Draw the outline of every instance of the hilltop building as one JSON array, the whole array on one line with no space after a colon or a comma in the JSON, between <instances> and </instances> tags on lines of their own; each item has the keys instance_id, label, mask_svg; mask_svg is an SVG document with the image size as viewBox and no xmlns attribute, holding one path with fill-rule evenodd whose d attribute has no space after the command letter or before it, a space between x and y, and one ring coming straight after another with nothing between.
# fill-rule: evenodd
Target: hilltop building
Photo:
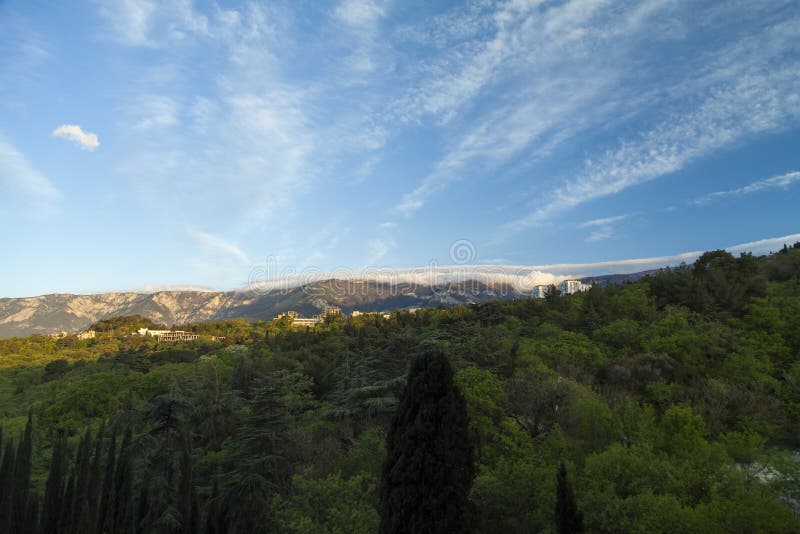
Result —
<instances>
[{"instance_id":1,"label":"hilltop building","mask_svg":"<svg viewBox=\"0 0 800 534\"><path fill-rule=\"evenodd\" d=\"M561 294L573 294L582 291L587 291L591 286L591 284L586 284L578 280L564 280L557 285ZM533 288L532 295L533 298L540 299L546 298L551 286L549 285L538 285Z\"/></svg>"},{"instance_id":2,"label":"hilltop building","mask_svg":"<svg viewBox=\"0 0 800 534\"><path fill-rule=\"evenodd\" d=\"M543 299L547 296L550 286L546 285L538 285L533 288L532 297L536 299Z\"/></svg>"},{"instance_id":3,"label":"hilltop building","mask_svg":"<svg viewBox=\"0 0 800 534\"><path fill-rule=\"evenodd\" d=\"M343 315L340 307L328 306L323 309L321 314L308 318L299 316L298 312L292 310L279 314L275 318L276 321L287 317L291 320L291 326L296 327L313 327L323 322L326 318Z\"/></svg>"},{"instance_id":4,"label":"hilltop building","mask_svg":"<svg viewBox=\"0 0 800 534\"><path fill-rule=\"evenodd\" d=\"M77 334L77 338L82 340L87 339L93 339L97 336L95 331L90 329L90 330L85 331Z\"/></svg>"},{"instance_id":5,"label":"hilltop building","mask_svg":"<svg viewBox=\"0 0 800 534\"><path fill-rule=\"evenodd\" d=\"M159 341L170 342L187 341L191 341L199 339L200 335L185 331L161 330L151 330L147 328L141 328L137 330L137 334L141 336L149 336L154 337Z\"/></svg>"}]
</instances>

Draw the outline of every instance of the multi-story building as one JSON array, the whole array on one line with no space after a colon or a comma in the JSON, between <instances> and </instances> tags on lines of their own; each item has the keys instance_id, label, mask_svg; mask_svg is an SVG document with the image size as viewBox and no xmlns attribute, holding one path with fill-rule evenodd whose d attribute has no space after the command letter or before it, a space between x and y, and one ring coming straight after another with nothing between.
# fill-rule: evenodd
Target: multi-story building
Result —
<instances>
[{"instance_id":1,"label":"multi-story building","mask_svg":"<svg viewBox=\"0 0 800 534\"><path fill-rule=\"evenodd\" d=\"M200 335L185 331L161 330L151 330L147 328L141 328L137 330L138 335L155 337L159 341L171 342L184 341L191 341L199 339Z\"/></svg>"},{"instance_id":2,"label":"multi-story building","mask_svg":"<svg viewBox=\"0 0 800 534\"><path fill-rule=\"evenodd\" d=\"M322 320L320 316L315 316L310 318L300 317L298 313L291 310L284 313L279 314L276 318L277 321L287 316L290 320L291 327L306 327L315 326L321 322Z\"/></svg>"},{"instance_id":3,"label":"multi-story building","mask_svg":"<svg viewBox=\"0 0 800 534\"><path fill-rule=\"evenodd\" d=\"M342 314L341 308L334 306L326 306L323 310L321 317L325 318L339 315L343 315Z\"/></svg>"},{"instance_id":4,"label":"multi-story building","mask_svg":"<svg viewBox=\"0 0 800 534\"><path fill-rule=\"evenodd\" d=\"M549 290L550 286L546 285L538 285L533 288L532 295L533 298L540 299L546 298Z\"/></svg>"},{"instance_id":5,"label":"multi-story building","mask_svg":"<svg viewBox=\"0 0 800 534\"><path fill-rule=\"evenodd\" d=\"M589 284L585 284L578 280L563 280L559 285L559 289L562 294L573 294L577 292L583 291L587 291L591 287Z\"/></svg>"}]
</instances>

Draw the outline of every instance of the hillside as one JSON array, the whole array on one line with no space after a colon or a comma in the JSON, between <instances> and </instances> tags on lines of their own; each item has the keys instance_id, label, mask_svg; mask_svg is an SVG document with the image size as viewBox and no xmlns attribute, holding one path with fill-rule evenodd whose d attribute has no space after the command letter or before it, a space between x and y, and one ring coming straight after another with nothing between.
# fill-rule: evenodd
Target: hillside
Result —
<instances>
[{"instance_id":1,"label":"hillside","mask_svg":"<svg viewBox=\"0 0 800 534\"><path fill-rule=\"evenodd\" d=\"M800 532L800 246L768 257L733 256L720 250L705 254L694 264L660 272L632 283L600 286L572 295L393 312L392 316L333 317L314 329L294 329L285 321L222 320L186 326L202 336L197 342L171 343L126 334L134 324L149 324L141 316L103 320L94 339L32 337L0 340L0 425L4 452L0 480L5 480L0 508L8 510L9 495L24 502L11 520L33 532L52 532L54 523L71 532L376 532L381 515L382 467L387 456L387 433L413 387L405 387L410 366L429 354L443 355L463 404L474 457L475 478L461 483L469 498L469 521L476 533L556 532L554 518L564 483L574 492L573 512L588 532ZM111 528L122 517L131 529Z\"/></svg>"}]
</instances>

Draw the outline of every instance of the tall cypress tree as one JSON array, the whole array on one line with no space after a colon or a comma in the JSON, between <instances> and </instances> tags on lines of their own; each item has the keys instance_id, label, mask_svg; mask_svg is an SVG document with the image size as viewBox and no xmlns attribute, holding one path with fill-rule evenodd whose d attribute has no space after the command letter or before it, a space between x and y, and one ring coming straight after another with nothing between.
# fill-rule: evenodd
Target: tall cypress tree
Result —
<instances>
[{"instance_id":1,"label":"tall cypress tree","mask_svg":"<svg viewBox=\"0 0 800 534\"><path fill-rule=\"evenodd\" d=\"M58 530L59 533L66 534L70 533L70 526L73 511L72 506L75 497L76 477L74 469L70 474L61 499L60 506L60 516Z\"/></svg>"},{"instance_id":2,"label":"tall cypress tree","mask_svg":"<svg viewBox=\"0 0 800 534\"><path fill-rule=\"evenodd\" d=\"M219 490L218 478L214 476L212 491L210 497L206 503L206 509L207 513L205 530L206 534L223 534L227 531L225 518Z\"/></svg>"},{"instance_id":3,"label":"tall cypress tree","mask_svg":"<svg viewBox=\"0 0 800 534\"><path fill-rule=\"evenodd\" d=\"M76 455L74 470L75 477L75 481L73 497L69 503L70 514L67 528L69 532L80 533L79 526L85 520L81 517L88 513L88 504L87 499L91 454L91 434L88 427L80 442Z\"/></svg>"},{"instance_id":4,"label":"tall cypress tree","mask_svg":"<svg viewBox=\"0 0 800 534\"><path fill-rule=\"evenodd\" d=\"M99 508L97 516L96 529L97 532L103 532L109 530L107 526L113 518L113 511L109 515L109 509L113 504L113 490L114 476L116 461L116 426L111 433L106 460L106 468L101 491Z\"/></svg>"},{"instance_id":5,"label":"tall cypress tree","mask_svg":"<svg viewBox=\"0 0 800 534\"><path fill-rule=\"evenodd\" d=\"M66 438L62 433L56 440L53 446L49 474L46 482L44 503L42 517L42 528L44 532L52 533L59 531L59 526L64 496L64 479L66 468Z\"/></svg>"},{"instance_id":6,"label":"tall cypress tree","mask_svg":"<svg viewBox=\"0 0 800 534\"><path fill-rule=\"evenodd\" d=\"M409 372L406 386L391 424L387 438L387 457L383 467L380 495L381 533L418 532L434 533L463 532L469 529L465 519L468 504L467 499L475 473L474 450L471 440L465 399L453 382L453 371L448 360L439 349L433 348L415 359Z\"/></svg>"},{"instance_id":7,"label":"tall cypress tree","mask_svg":"<svg viewBox=\"0 0 800 534\"><path fill-rule=\"evenodd\" d=\"M22 526L21 530L21 534L35 534L39 532L39 514L40 502L38 498L31 496L28 500L28 505L25 516L25 522Z\"/></svg>"},{"instance_id":8,"label":"tall cypress tree","mask_svg":"<svg viewBox=\"0 0 800 534\"><path fill-rule=\"evenodd\" d=\"M13 524L14 477L15 465L15 452L13 440L9 440L6 445L0 470L0 532L9 532Z\"/></svg>"},{"instance_id":9,"label":"tall cypress tree","mask_svg":"<svg viewBox=\"0 0 800 534\"><path fill-rule=\"evenodd\" d=\"M30 483L32 455L32 409L29 411L27 423L16 454L14 482L13 518L15 530L21 530L25 522L25 515L28 508L28 498Z\"/></svg>"},{"instance_id":10,"label":"tall cypress tree","mask_svg":"<svg viewBox=\"0 0 800 534\"><path fill-rule=\"evenodd\" d=\"M97 434L95 445L93 457L92 456L86 495L86 514L81 514L78 529L79 533L89 532L97 524L97 515L98 503L102 478L102 467L103 449L102 449L106 424L104 419Z\"/></svg>"},{"instance_id":11,"label":"tall cypress tree","mask_svg":"<svg viewBox=\"0 0 800 534\"><path fill-rule=\"evenodd\" d=\"M558 534L565 534L580 533L584 531L582 513L578 510L572 487L568 479L565 465L562 460L557 473L557 497L555 515L557 530Z\"/></svg>"},{"instance_id":12,"label":"tall cypress tree","mask_svg":"<svg viewBox=\"0 0 800 534\"><path fill-rule=\"evenodd\" d=\"M133 505L132 482L132 452L131 448L132 436L132 430L130 424L126 429L121 445L119 454L119 458L114 475L115 480L114 484L113 531L119 533L129 532L132 521L130 514L131 509Z\"/></svg>"},{"instance_id":13,"label":"tall cypress tree","mask_svg":"<svg viewBox=\"0 0 800 534\"><path fill-rule=\"evenodd\" d=\"M192 510L194 503L194 498L192 472L193 465L187 437L185 441L182 453L181 469L180 496L180 504L181 518L183 526L183 531L187 534L192 533Z\"/></svg>"}]
</instances>

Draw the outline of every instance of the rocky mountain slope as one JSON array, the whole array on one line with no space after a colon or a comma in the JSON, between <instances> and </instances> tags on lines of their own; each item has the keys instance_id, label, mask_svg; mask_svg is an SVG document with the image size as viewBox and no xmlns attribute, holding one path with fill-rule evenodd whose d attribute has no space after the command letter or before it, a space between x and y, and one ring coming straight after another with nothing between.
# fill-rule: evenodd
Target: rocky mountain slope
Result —
<instances>
[{"instance_id":1,"label":"rocky mountain slope","mask_svg":"<svg viewBox=\"0 0 800 534\"><path fill-rule=\"evenodd\" d=\"M116 316L139 315L162 324L173 325L231 318L270 319L290 309L307 316L317 313L326 305L340 306L346 313L356 309L364 311L382 311L413 307L465 304L490 300L519 298L524 297L511 287L473 282L443 285L438 287L415 285L388 285L370 281L327 280L303 286L260 294L242 291L226 292L178 291L163 291L149 294L131 293L109 293L89 295L53 294L27 298L0 298L0 337L15 337L64 331L72 333L85 329L96 321Z\"/></svg>"}]
</instances>

